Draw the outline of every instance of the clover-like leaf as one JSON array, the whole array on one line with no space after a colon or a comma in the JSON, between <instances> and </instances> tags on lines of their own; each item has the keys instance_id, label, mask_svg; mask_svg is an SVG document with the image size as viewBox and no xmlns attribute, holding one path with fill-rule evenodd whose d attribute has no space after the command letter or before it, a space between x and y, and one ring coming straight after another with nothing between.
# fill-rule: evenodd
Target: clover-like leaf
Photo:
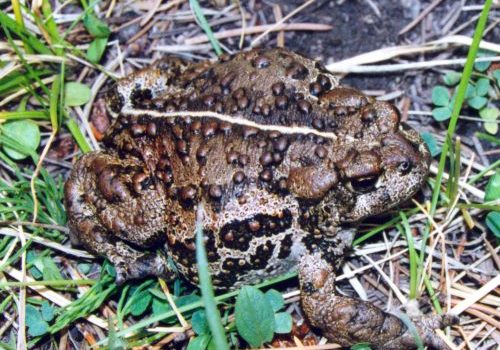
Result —
<instances>
[{"instance_id":1,"label":"clover-like leaf","mask_svg":"<svg viewBox=\"0 0 500 350\"><path fill-rule=\"evenodd\" d=\"M207 334L209 333L209 328L208 324L204 310L199 310L195 312L194 312L191 319L191 323L193 331L198 335Z\"/></svg>"},{"instance_id":2,"label":"clover-like leaf","mask_svg":"<svg viewBox=\"0 0 500 350\"><path fill-rule=\"evenodd\" d=\"M202 334L191 339L187 347L187 350L203 350L207 349L211 339L212 338L210 334Z\"/></svg>"},{"instance_id":3,"label":"clover-like leaf","mask_svg":"<svg viewBox=\"0 0 500 350\"><path fill-rule=\"evenodd\" d=\"M465 95L465 99L469 99L475 96L476 95L476 91L474 86L469 82L467 86Z\"/></svg>"},{"instance_id":4,"label":"clover-like leaf","mask_svg":"<svg viewBox=\"0 0 500 350\"><path fill-rule=\"evenodd\" d=\"M494 71L492 75L496 79L496 83L499 88L500 86L500 69L498 69Z\"/></svg>"},{"instance_id":5,"label":"clover-like leaf","mask_svg":"<svg viewBox=\"0 0 500 350\"><path fill-rule=\"evenodd\" d=\"M468 105L473 108L477 110L479 110L485 106L488 100L485 97L481 96L475 96L467 100Z\"/></svg>"},{"instance_id":6,"label":"clover-like leaf","mask_svg":"<svg viewBox=\"0 0 500 350\"><path fill-rule=\"evenodd\" d=\"M494 175L491 176L486 187L484 200L487 201L493 201L499 199L500 199L500 171L496 171Z\"/></svg>"},{"instance_id":7,"label":"clover-like leaf","mask_svg":"<svg viewBox=\"0 0 500 350\"><path fill-rule=\"evenodd\" d=\"M42 303L41 310L41 314L43 319L48 322L52 321L53 317L54 319L55 310L47 301L43 301Z\"/></svg>"},{"instance_id":8,"label":"clover-like leaf","mask_svg":"<svg viewBox=\"0 0 500 350\"><path fill-rule=\"evenodd\" d=\"M274 312L275 312L281 309L284 305L284 301L283 297L281 293L273 289L269 289L265 294L266 299L267 298L270 303L272 307Z\"/></svg>"},{"instance_id":9,"label":"clover-like leaf","mask_svg":"<svg viewBox=\"0 0 500 350\"><path fill-rule=\"evenodd\" d=\"M498 132L498 125L497 120L500 115L500 112L498 108L484 108L479 111L479 113L481 118L483 119L484 123L484 127L487 132L494 135Z\"/></svg>"},{"instance_id":10,"label":"clover-like leaf","mask_svg":"<svg viewBox=\"0 0 500 350\"><path fill-rule=\"evenodd\" d=\"M491 61L487 61L479 62L476 61L474 64L474 68L475 70L480 72L484 72L490 67L491 63ZM477 54L477 58L484 57L491 57L495 55L494 53L486 50L480 49Z\"/></svg>"},{"instance_id":11,"label":"clover-like leaf","mask_svg":"<svg viewBox=\"0 0 500 350\"><path fill-rule=\"evenodd\" d=\"M447 107L439 107L432 110L432 114L435 120L440 122L443 121L444 121L450 118L452 111L450 107L446 106Z\"/></svg>"},{"instance_id":12,"label":"clover-like leaf","mask_svg":"<svg viewBox=\"0 0 500 350\"><path fill-rule=\"evenodd\" d=\"M451 86L453 86L457 84L460 80L462 75L461 74L461 73L454 71L448 71L443 77L443 81L446 85Z\"/></svg>"},{"instance_id":13,"label":"clover-like leaf","mask_svg":"<svg viewBox=\"0 0 500 350\"><path fill-rule=\"evenodd\" d=\"M441 153L441 147L439 147L435 138L431 133L427 132L422 132L421 135L422 138L426 144L430 152L432 157L434 157L439 154Z\"/></svg>"},{"instance_id":14,"label":"clover-like leaf","mask_svg":"<svg viewBox=\"0 0 500 350\"><path fill-rule=\"evenodd\" d=\"M497 238L500 238L500 212L496 211L487 214L486 219L486 224L488 227Z\"/></svg>"},{"instance_id":15,"label":"clover-like leaf","mask_svg":"<svg viewBox=\"0 0 500 350\"><path fill-rule=\"evenodd\" d=\"M293 320L290 314L286 312L275 313L275 333L282 334L286 334L291 333Z\"/></svg>"},{"instance_id":16,"label":"clover-like leaf","mask_svg":"<svg viewBox=\"0 0 500 350\"><path fill-rule=\"evenodd\" d=\"M33 337L41 336L47 333L49 329L48 323L44 320L40 311L34 306L30 304L27 304L25 309L26 315L26 324L28 328L28 334Z\"/></svg>"},{"instance_id":17,"label":"clover-like leaf","mask_svg":"<svg viewBox=\"0 0 500 350\"><path fill-rule=\"evenodd\" d=\"M480 78L476 83L476 89L475 87L476 93L476 95L481 96L486 96L490 88L490 83L489 79L485 78Z\"/></svg>"},{"instance_id":18,"label":"clover-like leaf","mask_svg":"<svg viewBox=\"0 0 500 350\"><path fill-rule=\"evenodd\" d=\"M135 301L134 302L131 306L130 311L133 316L139 316L143 314L148 308L151 303L152 299L152 295L147 291L142 291L136 296L134 296Z\"/></svg>"},{"instance_id":19,"label":"clover-like leaf","mask_svg":"<svg viewBox=\"0 0 500 350\"><path fill-rule=\"evenodd\" d=\"M450 98L450 94L447 88L446 88L442 86L435 86L432 91L432 101L436 106L440 106L444 107L449 105Z\"/></svg>"}]
</instances>

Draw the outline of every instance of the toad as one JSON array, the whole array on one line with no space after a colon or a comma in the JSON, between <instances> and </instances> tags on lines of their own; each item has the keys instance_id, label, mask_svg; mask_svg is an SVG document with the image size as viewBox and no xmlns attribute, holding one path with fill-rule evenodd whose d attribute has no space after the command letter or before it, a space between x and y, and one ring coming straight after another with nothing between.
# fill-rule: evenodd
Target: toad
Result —
<instances>
[{"instance_id":1,"label":"toad","mask_svg":"<svg viewBox=\"0 0 500 350\"><path fill-rule=\"evenodd\" d=\"M312 325L321 329L330 340L346 346L361 342L372 342L374 349L405 349L415 347L415 340L406 323L367 302L337 295L333 280L350 249L357 224L363 219L386 211L413 196L423 185L429 170L429 152L417 132L401 122L398 110L391 104L375 100L354 89L342 85L322 64L283 49L249 51L223 57L217 62L190 63L178 58L168 57L119 81L108 93L108 109L116 119L104 139L105 150L86 154L77 161L65 186L65 202L72 239L96 254L108 258L116 268L118 283L151 275L169 277L175 275L165 258L170 257L183 277L195 285L198 281L195 248L196 211L200 206L203 213L202 225L209 265L215 288L226 289L254 283L298 268L303 308ZM414 319L414 328L425 343L438 349L449 349L433 329L452 323L451 318L434 315Z\"/></svg>"}]
</instances>

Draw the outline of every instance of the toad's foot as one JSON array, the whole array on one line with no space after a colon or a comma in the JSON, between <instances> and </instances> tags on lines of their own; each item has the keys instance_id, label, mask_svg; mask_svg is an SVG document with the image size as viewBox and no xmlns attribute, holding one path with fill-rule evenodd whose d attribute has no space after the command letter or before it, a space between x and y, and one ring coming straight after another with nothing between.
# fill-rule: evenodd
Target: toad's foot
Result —
<instances>
[{"instance_id":1,"label":"toad's foot","mask_svg":"<svg viewBox=\"0 0 500 350\"><path fill-rule=\"evenodd\" d=\"M435 315L424 316L412 319L409 327L399 318L384 311L367 302L352 298L335 295L334 281L335 277L332 266L322 259L320 253L303 256L299 269L299 276L301 287L301 299L304 310L311 324L321 330L326 338L343 346L348 346L364 342L371 343L372 349L383 350L404 350L418 347L414 335L416 331L424 344L438 350L450 350L448 346L433 330L457 323L458 318L450 315L443 316Z\"/></svg>"}]
</instances>

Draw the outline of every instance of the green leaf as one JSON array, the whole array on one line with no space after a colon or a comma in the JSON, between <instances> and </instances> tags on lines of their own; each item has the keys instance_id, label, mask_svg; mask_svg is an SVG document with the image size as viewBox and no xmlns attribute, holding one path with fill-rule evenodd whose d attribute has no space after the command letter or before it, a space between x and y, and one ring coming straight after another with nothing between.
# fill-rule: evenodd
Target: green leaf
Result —
<instances>
[{"instance_id":1,"label":"green leaf","mask_svg":"<svg viewBox=\"0 0 500 350\"><path fill-rule=\"evenodd\" d=\"M65 105L70 107L83 105L89 101L91 96L91 90L87 85L76 82L67 82L65 85Z\"/></svg>"},{"instance_id":2,"label":"green leaf","mask_svg":"<svg viewBox=\"0 0 500 350\"><path fill-rule=\"evenodd\" d=\"M291 332L292 328L292 319L291 315L286 312L275 313L275 333L282 334L287 334Z\"/></svg>"},{"instance_id":3,"label":"green leaf","mask_svg":"<svg viewBox=\"0 0 500 350\"><path fill-rule=\"evenodd\" d=\"M43 280L62 280L63 278L60 272L58 267L52 259L52 258L45 256L47 257L42 257L41 260L43 265L42 272L43 276Z\"/></svg>"},{"instance_id":4,"label":"green leaf","mask_svg":"<svg viewBox=\"0 0 500 350\"><path fill-rule=\"evenodd\" d=\"M452 111L450 108L451 107L439 107L432 110L432 114L435 120L439 122L447 120L450 118Z\"/></svg>"},{"instance_id":5,"label":"green leaf","mask_svg":"<svg viewBox=\"0 0 500 350\"><path fill-rule=\"evenodd\" d=\"M39 310L35 307L33 305L27 304L25 309L26 313L26 324L28 328L28 334L33 337L41 336L47 333L49 329L48 323L43 319L41 314Z\"/></svg>"},{"instance_id":6,"label":"green leaf","mask_svg":"<svg viewBox=\"0 0 500 350\"><path fill-rule=\"evenodd\" d=\"M93 36L99 38L107 38L111 33L110 29L108 27L104 22L99 19L92 13L88 13L84 16L83 21L83 23L88 32Z\"/></svg>"},{"instance_id":7,"label":"green leaf","mask_svg":"<svg viewBox=\"0 0 500 350\"><path fill-rule=\"evenodd\" d=\"M466 89L465 94L465 98L466 100L471 98L475 96L475 91L476 93L475 87L469 82Z\"/></svg>"},{"instance_id":8,"label":"green leaf","mask_svg":"<svg viewBox=\"0 0 500 350\"><path fill-rule=\"evenodd\" d=\"M442 86L435 86L432 91L432 101L436 106L440 106L445 107L443 106L448 106L450 101L450 94L447 88L446 88Z\"/></svg>"},{"instance_id":9,"label":"green leaf","mask_svg":"<svg viewBox=\"0 0 500 350\"><path fill-rule=\"evenodd\" d=\"M489 79L485 78L480 78L476 83L476 88L475 86L476 94L480 96L486 96L490 88L490 83Z\"/></svg>"},{"instance_id":10,"label":"green leaf","mask_svg":"<svg viewBox=\"0 0 500 350\"><path fill-rule=\"evenodd\" d=\"M500 199L500 171L496 171L494 175L491 176L486 187L484 200L488 202Z\"/></svg>"},{"instance_id":11,"label":"green leaf","mask_svg":"<svg viewBox=\"0 0 500 350\"><path fill-rule=\"evenodd\" d=\"M269 289L265 294L265 296L271 305L274 312L276 312L280 310L284 305L284 301L283 297L281 293L273 289Z\"/></svg>"},{"instance_id":12,"label":"green leaf","mask_svg":"<svg viewBox=\"0 0 500 350\"><path fill-rule=\"evenodd\" d=\"M461 78L461 74L459 72L453 71L448 71L443 77L443 81L446 85L451 86L457 85Z\"/></svg>"},{"instance_id":13,"label":"green leaf","mask_svg":"<svg viewBox=\"0 0 500 350\"><path fill-rule=\"evenodd\" d=\"M103 270L112 277L116 277L116 271L114 267L110 262L106 260L104 265L103 266Z\"/></svg>"},{"instance_id":14,"label":"green leaf","mask_svg":"<svg viewBox=\"0 0 500 350\"><path fill-rule=\"evenodd\" d=\"M483 62L475 62L474 67L475 70L479 72L484 72L488 69L491 64L491 61L485 61ZM486 56L481 56L484 57L488 57ZM478 57L480 56L479 54Z\"/></svg>"},{"instance_id":15,"label":"green leaf","mask_svg":"<svg viewBox=\"0 0 500 350\"><path fill-rule=\"evenodd\" d=\"M92 265L93 264L87 263L81 263L77 265L77 266L80 272L84 274L88 274L90 272Z\"/></svg>"},{"instance_id":16,"label":"green leaf","mask_svg":"<svg viewBox=\"0 0 500 350\"><path fill-rule=\"evenodd\" d=\"M204 310L199 310L195 312L194 312L192 316L191 321L192 328L195 333L199 335L207 333L208 335L209 331L209 327L208 324Z\"/></svg>"},{"instance_id":17,"label":"green leaf","mask_svg":"<svg viewBox=\"0 0 500 350\"><path fill-rule=\"evenodd\" d=\"M133 316L140 316L146 311L150 304L152 300L152 296L148 291L144 291L135 296L134 297L134 302L131 307L130 311Z\"/></svg>"},{"instance_id":18,"label":"green leaf","mask_svg":"<svg viewBox=\"0 0 500 350\"><path fill-rule=\"evenodd\" d=\"M486 105L487 101L487 98L480 96L475 96L467 100L468 105L473 108L479 110Z\"/></svg>"},{"instance_id":19,"label":"green leaf","mask_svg":"<svg viewBox=\"0 0 500 350\"><path fill-rule=\"evenodd\" d=\"M3 125L3 131L5 135L15 140L26 148L32 150L34 153L38 147L40 143L40 133L39 126L35 123L29 120L18 120L16 121L8 122ZM7 146L3 146L4 151L6 152L9 157L15 160L21 160L26 158L29 154L24 154Z\"/></svg>"},{"instance_id":20,"label":"green leaf","mask_svg":"<svg viewBox=\"0 0 500 350\"><path fill-rule=\"evenodd\" d=\"M189 343L187 347L187 350L205 350L207 347L211 339L212 338L210 334L202 334L202 335L192 338Z\"/></svg>"},{"instance_id":21,"label":"green leaf","mask_svg":"<svg viewBox=\"0 0 500 350\"><path fill-rule=\"evenodd\" d=\"M235 313L236 327L240 335L253 347L260 347L264 343L272 340L275 326L274 314L270 303L263 293L255 287L243 286L240 291L235 304Z\"/></svg>"},{"instance_id":22,"label":"green leaf","mask_svg":"<svg viewBox=\"0 0 500 350\"><path fill-rule=\"evenodd\" d=\"M34 251L30 250L27 252L26 259L28 264L32 265L32 266L29 270L29 271L33 278L37 279L38 280L42 278L42 274L40 270L34 265L33 264L38 258L37 254Z\"/></svg>"},{"instance_id":23,"label":"green leaf","mask_svg":"<svg viewBox=\"0 0 500 350\"><path fill-rule=\"evenodd\" d=\"M159 299L155 297L154 299L153 297L152 307L152 311L155 316L165 313L171 310L171 308L169 304L165 301Z\"/></svg>"},{"instance_id":24,"label":"green leaf","mask_svg":"<svg viewBox=\"0 0 500 350\"><path fill-rule=\"evenodd\" d=\"M105 51L108 40L107 36L104 38L95 38L90 44L87 51L87 58L90 62L98 64L101 59Z\"/></svg>"},{"instance_id":25,"label":"green leaf","mask_svg":"<svg viewBox=\"0 0 500 350\"><path fill-rule=\"evenodd\" d=\"M422 132L421 135L422 138L426 144L430 152L432 157L436 157L435 156L441 153L441 147L439 147L435 138L431 133L426 132Z\"/></svg>"},{"instance_id":26,"label":"green leaf","mask_svg":"<svg viewBox=\"0 0 500 350\"><path fill-rule=\"evenodd\" d=\"M181 307L187 305L197 302L201 300L200 296L197 295L193 293L192 294L186 295L179 297L174 300L177 307Z\"/></svg>"},{"instance_id":27,"label":"green leaf","mask_svg":"<svg viewBox=\"0 0 500 350\"><path fill-rule=\"evenodd\" d=\"M52 321L52 320L54 317L55 310L47 301L43 301L42 303L41 310L41 314L43 319L48 322Z\"/></svg>"},{"instance_id":28,"label":"green leaf","mask_svg":"<svg viewBox=\"0 0 500 350\"><path fill-rule=\"evenodd\" d=\"M498 238L500 238L500 212L496 211L495 212L491 212L487 214L486 219L486 224L493 234Z\"/></svg>"},{"instance_id":29,"label":"green leaf","mask_svg":"<svg viewBox=\"0 0 500 350\"><path fill-rule=\"evenodd\" d=\"M351 348L351 350L371 350L370 344L368 343L360 343L353 345Z\"/></svg>"},{"instance_id":30,"label":"green leaf","mask_svg":"<svg viewBox=\"0 0 500 350\"><path fill-rule=\"evenodd\" d=\"M494 71L492 75L496 79L496 83L499 88L500 86L500 69L498 69Z\"/></svg>"},{"instance_id":31,"label":"green leaf","mask_svg":"<svg viewBox=\"0 0 500 350\"><path fill-rule=\"evenodd\" d=\"M500 113L499 109L495 108L484 108L479 111L480 116L484 121L484 127L487 132L494 135L498 132L498 127L497 120L500 114Z\"/></svg>"}]
</instances>

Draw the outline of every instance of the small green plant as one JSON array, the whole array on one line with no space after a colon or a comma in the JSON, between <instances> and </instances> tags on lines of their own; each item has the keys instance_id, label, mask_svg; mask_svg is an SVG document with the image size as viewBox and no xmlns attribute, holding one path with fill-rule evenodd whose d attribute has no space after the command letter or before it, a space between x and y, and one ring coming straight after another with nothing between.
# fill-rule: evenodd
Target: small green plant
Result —
<instances>
[{"instance_id":1,"label":"small green plant","mask_svg":"<svg viewBox=\"0 0 500 350\"><path fill-rule=\"evenodd\" d=\"M476 62L474 66L474 71L467 87L465 94L465 102L471 109L476 110L481 118L484 122L484 127L487 132L494 135L498 132L498 127L497 120L500 114L499 110L493 103L498 100L500 93L500 69L487 71L492 62ZM440 85L435 86L432 92L432 101L435 107L431 112L435 120L441 122L449 119L452 113L452 109L455 102L456 90L456 86L459 82L461 77L461 73L454 71L449 71L444 74L442 80L446 86ZM488 52L483 52L477 56L488 56ZM453 93L449 90L453 88Z\"/></svg>"},{"instance_id":2,"label":"small green plant","mask_svg":"<svg viewBox=\"0 0 500 350\"><path fill-rule=\"evenodd\" d=\"M88 60L94 63L99 63L103 55L107 45L109 36L110 36L111 32L107 25L93 14L92 12L87 12L83 18L83 23L85 27L89 33L93 38L92 42L90 43L86 54ZM89 11L88 7L85 11Z\"/></svg>"},{"instance_id":3,"label":"small green plant","mask_svg":"<svg viewBox=\"0 0 500 350\"><path fill-rule=\"evenodd\" d=\"M240 291L235 304L235 313L236 327L239 334L253 347L261 347L263 343L271 341L275 333L281 334L285 334L290 332L292 328L292 319L289 313L283 312L278 312L284 307L284 301L282 295L278 291L271 289L265 293L254 287L248 286L244 286Z\"/></svg>"},{"instance_id":4,"label":"small green plant","mask_svg":"<svg viewBox=\"0 0 500 350\"><path fill-rule=\"evenodd\" d=\"M484 200L487 202L498 201L500 198L500 171L496 171L494 175L490 177L490 179L486 187ZM485 222L487 226L491 231L497 239L500 239L500 211L490 211L486 216Z\"/></svg>"}]
</instances>

